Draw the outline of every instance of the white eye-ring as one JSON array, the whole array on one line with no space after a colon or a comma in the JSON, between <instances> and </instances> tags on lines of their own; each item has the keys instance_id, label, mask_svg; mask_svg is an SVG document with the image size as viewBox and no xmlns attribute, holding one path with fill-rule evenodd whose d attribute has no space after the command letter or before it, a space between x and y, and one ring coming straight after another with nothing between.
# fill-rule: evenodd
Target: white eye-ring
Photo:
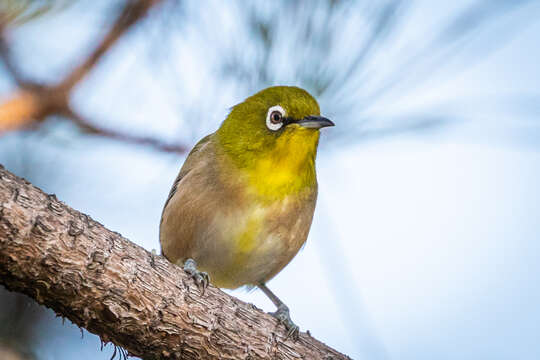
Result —
<instances>
[{"instance_id":1,"label":"white eye-ring","mask_svg":"<svg viewBox=\"0 0 540 360\"><path fill-rule=\"evenodd\" d=\"M283 125L283 119L286 115L286 113L284 109L279 105L276 105L269 108L267 114L266 121L266 125L270 130L275 131L279 130Z\"/></svg>"}]
</instances>

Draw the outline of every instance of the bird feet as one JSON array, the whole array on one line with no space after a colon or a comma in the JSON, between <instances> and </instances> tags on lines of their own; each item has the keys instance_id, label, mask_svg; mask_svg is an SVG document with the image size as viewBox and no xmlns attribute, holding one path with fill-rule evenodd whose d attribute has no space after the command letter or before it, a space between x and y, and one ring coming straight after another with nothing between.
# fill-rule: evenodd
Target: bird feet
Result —
<instances>
[{"instance_id":1,"label":"bird feet","mask_svg":"<svg viewBox=\"0 0 540 360\"><path fill-rule=\"evenodd\" d=\"M208 273L197 270L196 263L193 259L189 258L184 263L183 270L189 274L194 280L197 286L201 290L201 294L204 295L205 291L209 284L209 278Z\"/></svg>"},{"instance_id":2,"label":"bird feet","mask_svg":"<svg viewBox=\"0 0 540 360\"><path fill-rule=\"evenodd\" d=\"M295 341L298 340L299 334L299 327L291 320L290 315L289 308L284 304L280 304L276 312L270 312L269 314L275 317L278 321L284 325L287 330L287 334L286 339L291 338Z\"/></svg>"}]
</instances>

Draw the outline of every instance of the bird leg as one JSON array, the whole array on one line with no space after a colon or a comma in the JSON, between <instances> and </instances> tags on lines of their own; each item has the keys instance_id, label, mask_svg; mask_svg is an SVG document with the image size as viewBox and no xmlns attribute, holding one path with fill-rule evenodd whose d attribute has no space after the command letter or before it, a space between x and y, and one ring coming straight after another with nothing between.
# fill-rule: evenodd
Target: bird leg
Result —
<instances>
[{"instance_id":1,"label":"bird leg","mask_svg":"<svg viewBox=\"0 0 540 360\"><path fill-rule=\"evenodd\" d=\"M299 339L298 338L299 332L299 327L291 320L290 315L289 309L269 288L263 283L257 285L263 292L274 304L277 308L277 311L268 313L276 318L279 322L283 324L287 330L287 334L286 338L290 337L295 340Z\"/></svg>"},{"instance_id":2,"label":"bird leg","mask_svg":"<svg viewBox=\"0 0 540 360\"><path fill-rule=\"evenodd\" d=\"M197 265L194 259L188 258L184 263L183 270L189 274L194 280L198 288L201 289L201 294L204 294L205 290L208 286L209 282L209 277L207 273L197 270Z\"/></svg>"}]
</instances>

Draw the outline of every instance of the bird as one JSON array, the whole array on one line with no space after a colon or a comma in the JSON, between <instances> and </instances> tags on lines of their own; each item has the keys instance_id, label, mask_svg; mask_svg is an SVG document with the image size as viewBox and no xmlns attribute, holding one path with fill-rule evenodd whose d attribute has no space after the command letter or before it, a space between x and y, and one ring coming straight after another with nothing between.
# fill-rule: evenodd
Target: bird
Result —
<instances>
[{"instance_id":1,"label":"bird","mask_svg":"<svg viewBox=\"0 0 540 360\"><path fill-rule=\"evenodd\" d=\"M272 86L256 93L233 107L218 129L198 142L187 156L165 202L160 223L159 238L163 256L186 271L204 291L209 282L220 288L236 289L240 287L259 288L276 306L277 310L271 313L287 329L287 336L298 337L299 327L291 320L289 308L265 284L282 270L295 256L305 243L312 223L318 191L315 163L321 128L335 126L332 121L320 115L320 108L315 98L302 88L291 86Z\"/></svg>"}]
</instances>

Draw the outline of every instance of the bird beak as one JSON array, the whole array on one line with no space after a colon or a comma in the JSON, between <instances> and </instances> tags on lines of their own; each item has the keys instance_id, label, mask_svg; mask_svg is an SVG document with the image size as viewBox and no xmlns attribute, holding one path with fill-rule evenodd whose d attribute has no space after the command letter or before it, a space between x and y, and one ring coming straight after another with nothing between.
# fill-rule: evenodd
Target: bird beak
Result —
<instances>
[{"instance_id":1,"label":"bird beak","mask_svg":"<svg viewBox=\"0 0 540 360\"><path fill-rule=\"evenodd\" d=\"M335 124L330 120L324 117L320 116L308 116L297 122L297 124L303 127L308 128L319 129L324 127L335 126Z\"/></svg>"}]
</instances>

